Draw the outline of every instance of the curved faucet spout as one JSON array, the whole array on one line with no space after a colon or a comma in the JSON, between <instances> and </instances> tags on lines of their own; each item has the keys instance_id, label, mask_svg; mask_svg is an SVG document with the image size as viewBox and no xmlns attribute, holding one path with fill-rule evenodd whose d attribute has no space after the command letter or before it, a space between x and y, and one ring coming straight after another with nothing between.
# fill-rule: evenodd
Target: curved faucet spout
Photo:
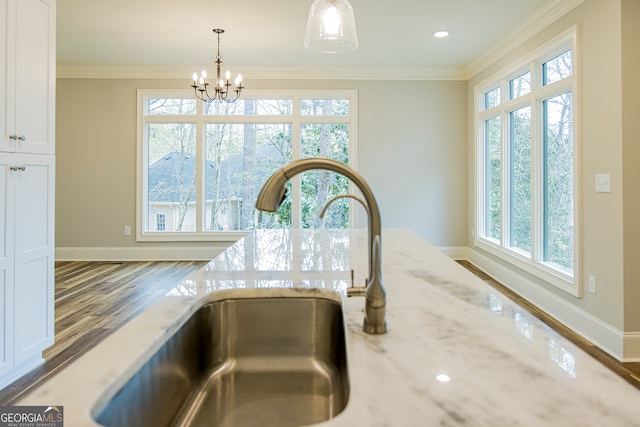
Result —
<instances>
[{"instance_id":1,"label":"curved faucet spout","mask_svg":"<svg viewBox=\"0 0 640 427\"><path fill-rule=\"evenodd\" d=\"M350 198L357 201L364 207L365 211L367 211L367 216L369 216L368 209L367 205L366 204L363 200L352 194L341 194L331 198L325 205L319 215L320 218L323 218L329 206L335 201L342 198Z\"/></svg>"},{"instance_id":2,"label":"curved faucet spout","mask_svg":"<svg viewBox=\"0 0 640 427\"><path fill-rule=\"evenodd\" d=\"M366 302L365 319L363 329L366 333L375 334L384 334L387 330L385 316L386 298L381 276L381 227L379 207L372 191L362 176L345 164L325 158L307 158L290 162L278 170L266 181L261 190L256 201L255 207L260 210L274 212L278 209L284 197L286 190L285 183L298 174L310 170L320 169L332 171L343 175L352 181L360 190L365 200L368 218L369 236L369 266L369 275L365 292Z\"/></svg>"}]
</instances>

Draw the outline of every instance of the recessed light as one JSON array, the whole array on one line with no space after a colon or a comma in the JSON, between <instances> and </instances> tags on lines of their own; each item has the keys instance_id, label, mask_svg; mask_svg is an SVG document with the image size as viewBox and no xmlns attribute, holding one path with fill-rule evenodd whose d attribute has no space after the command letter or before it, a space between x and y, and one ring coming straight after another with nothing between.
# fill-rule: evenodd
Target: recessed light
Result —
<instances>
[{"instance_id":1,"label":"recessed light","mask_svg":"<svg viewBox=\"0 0 640 427\"><path fill-rule=\"evenodd\" d=\"M434 36L438 38L443 38L448 36L449 34L449 32L447 31L441 30L443 31L438 31L434 33Z\"/></svg>"}]
</instances>

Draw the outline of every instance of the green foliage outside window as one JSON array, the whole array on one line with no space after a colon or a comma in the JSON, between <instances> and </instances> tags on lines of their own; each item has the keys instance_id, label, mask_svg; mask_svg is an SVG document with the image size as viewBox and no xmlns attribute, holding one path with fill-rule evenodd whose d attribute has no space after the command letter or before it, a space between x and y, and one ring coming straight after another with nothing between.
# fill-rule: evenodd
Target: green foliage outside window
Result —
<instances>
[{"instance_id":1,"label":"green foliage outside window","mask_svg":"<svg viewBox=\"0 0 640 427\"><path fill-rule=\"evenodd\" d=\"M213 103L204 105L204 125L198 124L196 104L193 99L149 98L144 106L145 116L153 117L146 125L147 190L146 201L150 219L161 213L167 218L164 230L157 229L157 221L147 220L146 229L150 231L196 231L197 203L202 194L201 205L204 231L228 231L261 228L289 228L293 225L292 181L287 183L287 195L279 210L273 214L255 211L254 204L260 189L268 177L279 168L293 159L293 127L291 120L293 102L289 99L243 99L233 104ZM343 119L333 120L326 118L348 116L350 111L349 99L303 99L299 101L300 111L298 151L300 157L324 157L348 164L350 147L349 122ZM350 192L348 180L341 175L326 171L310 171L301 175L300 204L302 228L345 228L349 226L349 204L346 199L339 199L330 206L324 220L319 219L319 212L333 196ZM197 132L202 132L202 149L196 147ZM197 181L198 167L202 169L200 187ZM198 150L204 150L203 159Z\"/></svg>"}]
</instances>

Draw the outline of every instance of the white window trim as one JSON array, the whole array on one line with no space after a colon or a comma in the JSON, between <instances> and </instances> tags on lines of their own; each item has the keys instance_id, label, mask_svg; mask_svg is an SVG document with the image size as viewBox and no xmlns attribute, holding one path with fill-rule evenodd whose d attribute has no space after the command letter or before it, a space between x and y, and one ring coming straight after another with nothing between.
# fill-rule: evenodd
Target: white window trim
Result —
<instances>
[{"instance_id":1,"label":"white window trim","mask_svg":"<svg viewBox=\"0 0 640 427\"><path fill-rule=\"evenodd\" d=\"M293 98L292 116L260 116L261 123L278 122L292 122L292 159L300 159L299 140L301 123L349 123L349 166L357 171L358 147L358 90L248 90L244 89L242 99L251 99L270 98L274 99ZM166 116L144 116L143 109L145 98L189 98L194 96L192 89L137 89L137 112L136 215L136 241L145 242L235 242L249 232L245 231L217 231L169 232L144 231L144 220L148 215L143 199L146 193L147 171L144 166L148 160L144 145L146 124L155 120L166 121ZM300 114L299 103L301 99L349 99L349 116L308 116ZM235 116L207 116L206 123L243 123L242 119ZM358 222L358 206L354 200L349 200L350 226L355 227ZM202 114L203 103L197 102L198 113L193 120L185 119L189 122L196 122L201 126L204 122ZM196 146L199 153L204 147L202 132L196 132ZM292 193L294 206L299 204L299 190ZM299 215L293 215L293 228L299 228ZM350 193L359 194L356 187L350 182ZM293 177L294 182L298 182L298 189L300 177ZM199 228L202 222L198 217L197 222ZM198 180L198 188L201 188L201 180ZM171 121L179 122L179 119Z\"/></svg>"},{"instance_id":2,"label":"white window trim","mask_svg":"<svg viewBox=\"0 0 640 427\"><path fill-rule=\"evenodd\" d=\"M473 241L475 246L511 264L576 297L582 297L581 274L581 223L580 196L581 192L580 148L580 103L579 34L577 26L573 26L510 66L496 73L474 87L475 128L474 132L475 158L475 227L473 233ZM568 274L541 261L541 238L532 233L532 256L507 246L505 233L508 223L504 186L507 178L508 168L502 166L508 163L505 137L508 133L508 113L529 104L532 109L531 117L532 141L536 141L541 114L541 108L537 107L543 99L547 99L561 93L566 93L568 86L572 93L573 107L573 130L574 144L573 148L574 228L573 250L574 256L573 275ZM483 147L484 120L492 117L500 117L501 123L501 242L496 242L481 236L481 230L484 225L484 177L485 169ZM534 69L568 48L572 48L572 76L543 87L539 87L528 94L512 100L508 99L508 86L510 80L528 70L532 72L532 78L540 78L540 73L535 73ZM539 211L542 200L542 192L538 184L541 180L542 166L536 159L541 159L542 145L537 143L531 149L537 151L533 159L532 176L532 214L535 222L534 229L542 229L542 217L533 213ZM498 106L484 111L484 93L498 86L501 86L501 102ZM538 82L532 81L532 86Z\"/></svg>"}]
</instances>

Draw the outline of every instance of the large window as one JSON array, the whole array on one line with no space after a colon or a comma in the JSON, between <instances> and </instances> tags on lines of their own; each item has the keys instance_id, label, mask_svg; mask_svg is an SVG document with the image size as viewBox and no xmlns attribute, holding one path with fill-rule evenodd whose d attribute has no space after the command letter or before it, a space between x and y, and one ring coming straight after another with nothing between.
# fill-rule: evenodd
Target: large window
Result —
<instances>
[{"instance_id":1,"label":"large window","mask_svg":"<svg viewBox=\"0 0 640 427\"><path fill-rule=\"evenodd\" d=\"M255 211L254 203L265 180L281 166L295 159L310 157L329 158L352 166L355 157L357 104L355 91L285 92L246 95L235 103L206 103L195 100L192 93L166 90L138 90L138 97L138 196L138 239L143 240L175 240L230 239L229 234L259 228L348 228L353 217L349 199L339 199L330 206L322 220L318 216L322 208L333 196L350 192L349 181L339 174L325 171L308 171L289 181L287 195L279 211L273 214Z\"/></svg>"},{"instance_id":2,"label":"large window","mask_svg":"<svg viewBox=\"0 0 640 427\"><path fill-rule=\"evenodd\" d=\"M575 295L580 295L576 281L577 247L576 204L577 160L574 127L577 64L575 45L576 34L573 29L515 66L476 86L477 160L477 199L476 214L477 222L476 245L530 272Z\"/></svg>"}]
</instances>

